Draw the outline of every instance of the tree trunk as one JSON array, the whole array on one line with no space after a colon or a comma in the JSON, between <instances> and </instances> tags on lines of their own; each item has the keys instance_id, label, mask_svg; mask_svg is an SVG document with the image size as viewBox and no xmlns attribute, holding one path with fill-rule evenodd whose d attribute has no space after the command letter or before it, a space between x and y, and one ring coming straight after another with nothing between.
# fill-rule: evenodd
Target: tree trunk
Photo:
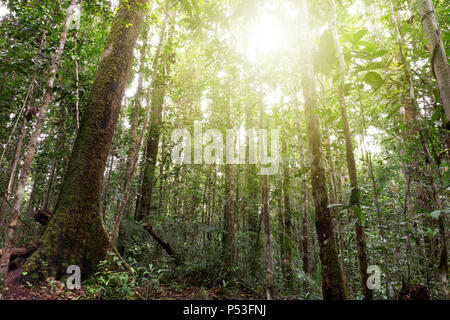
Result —
<instances>
[{"instance_id":1,"label":"tree trunk","mask_svg":"<svg viewBox=\"0 0 450 320\"><path fill-rule=\"evenodd\" d=\"M224 216L224 230L225 232L223 240L224 258L225 272L229 280L232 276L233 255L234 249L233 245L234 233L235 206L234 187L234 165L230 164L225 164L225 193Z\"/></svg>"},{"instance_id":2,"label":"tree trunk","mask_svg":"<svg viewBox=\"0 0 450 320\"><path fill-rule=\"evenodd\" d=\"M431 66L433 74L437 81L440 93L440 96L443 104L447 119L450 119L450 70L446 53L442 40L441 33L435 11L431 0L417 0L418 5L421 17L421 21L425 32L431 57Z\"/></svg>"},{"instance_id":3,"label":"tree trunk","mask_svg":"<svg viewBox=\"0 0 450 320\"><path fill-rule=\"evenodd\" d=\"M257 170L256 165L249 163L250 155L250 137L249 133L253 128L253 115L250 107L247 107L245 114L246 129L248 137L247 136L246 155L246 178L245 182L246 198L246 203L247 227L249 234L249 241L248 260L250 265L249 270L251 276L256 278L258 273L261 254L259 222L258 205L258 191L259 187L258 178L256 171Z\"/></svg>"},{"instance_id":4,"label":"tree trunk","mask_svg":"<svg viewBox=\"0 0 450 320\"><path fill-rule=\"evenodd\" d=\"M338 96L341 112L346 148L346 155L351 188L356 191L358 187L356 165L353 149L352 137L350 132L347 109L344 94L346 70L346 65L337 30L336 6L334 0L330 0L332 12L331 23L331 30L335 43L340 69L340 73L338 89ZM355 230L360 273L361 284L364 297L367 301L373 299L373 291L368 288L367 283L368 276L367 269L368 265L367 260L367 249L365 232L363 223L358 215L362 215L359 199L354 203L355 209L360 212L356 217Z\"/></svg>"},{"instance_id":5,"label":"tree trunk","mask_svg":"<svg viewBox=\"0 0 450 320\"><path fill-rule=\"evenodd\" d=\"M340 203L338 195L338 189L336 181L336 173L334 161L331 146L329 129L326 123L324 126L325 133L325 137L326 159L329 164L329 172L332 188L330 199L331 203ZM350 289L348 285L345 264L345 258L344 235L342 229L342 218L341 214L336 213L336 208L330 210L330 212L336 216L336 222L338 229L338 233L336 236L336 241L338 253L340 252L340 258L343 275L343 279L345 287L347 291L348 296L351 297L351 293Z\"/></svg>"},{"instance_id":6,"label":"tree trunk","mask_svg":"<svg viewBox=\"0 0 450 320\"><path fill-rule=\"evenodd\" d=\"M283 232L281 246L282 244L282 267L284 275L288 285L292 286L293 282L292 257L293 257L292 248L292 214L291 209L289 192L290 188L290 172L289 167L290 163L287 149L286 138L286 132L284 132L282 139L283 171L283 182L282 186L283 192L283 201L284 209L282 221Z\"/></svg>"},{"instance_id":7,"label":"tree trunk","mask_svg":"<svg viewBox=\"0 0 450 320\"><path fill-rule=\"evenodd\" d=\"M128 201L131 190L131 185L134 178L136 163L142 141L138 138L139 116L141 111L142 103L142 99L144 92L143 84L144 78L146 54L147 54L148 38L149 27L145 26L143 29L142 38L143 44L140 51L140 62L137 91L134 102L130 132L130 136L128 152L126 164L126 173L124 181L124 197L121 203L126 202L123 206L119 204L119 209L113 229L110 235L109 250L111 251L114 247L119 231L120 224L124 214L125 206ZM146 116L150 111L146 110ZM144 123L146 127L146 122L145 118Z\"/></svg>"},{"instance_id":8,"label":"tree trunk","mask_svg":"<svg viewBox=\"0 0 450 320\"><path fill-rule=\"evenodd\" d=\"M66 274L66 268L70 265L78 265L82 271L82 278L85 278L95 270L99 261L105 258L108 245L108 237L104 228L100 210L102 185L105 166L120 108L132 63L134 47L141 28L147 0L131 0L121 2L111 28L106 47L98 67L96 75L66 173L57 206L52 218L41 240L41 246L27 261L24 267L30 274L36 273L41 276L52 275L58 278Z\"/></svg>"},{"instance_id":9,"label":"tree trunk","mask_svg":"<svg viewBox=\"0 0 450 320\"><path fill-rule=\"evenodd\" d=\"M301 184L301 202L302 224L302 248L303 252L302 263L303 261L302 267L303 271L306 276L309 272L309 239L310 235L309 218L307 202L307 191L306 170L304 145L302 128L301 125L301 120L299 111L297 111L297 125L300 160Z\"/></svg>"},{"instance_id":10,"label":"tree trunk","mask_svg":"<svg viewBox=\"0 0 450 320\"><path fill-rule=\"evenodd\" d=\"M265 274L266 280L266 296L267 300L272 300L274 292L274 287L273 281L274 275L272 255L271 227L270 224L269 199L269 180L267 175L263 175L262 178L262 216L264 224L264 242L265 254L266 270ZM260 88L259 96L260 110L260 128L263 129L264 127L264 106L262 88ZM266 148L262 148L262 150L267 150L267 145Z\"/></svg>"},{"instance_id":11,"label":"tree trunk","mask_svg":"<svg viewBox=\"0 0 450 320\"><path fill-rule=\"evenodd\" d=\"M131 190L131 185L134 178L138 155L140 149L144 139L150 119L151 113L149 109L150 105L151 104L147 104L146 113L141 133L137 144L131 158L127 159L127 166L129 165L131 167L127 167L127 174L125 183L125 187L124 196L119 206L119 211L116 220L114 228L111 234L109 245L109 250L113 249L117 237L120 224L122 218L125 210L126 205L129 199ZM153 66L153 72L151 81L150 88L154 87L157 75L159 64L159 60L161 48L164 41L165 31L166 26L168 19L167 9L166 14L163 23L160 36L159 44L156 51ZM128 163L128 159L130 162Z\"/></svg>"},{"instance_id":12,"label":"tree trunk","mask_svg":"<svg viewBox=\"0 0 450 320\"><path fill-rule=\"evenodd\" d=\"M75 37L74 51L75 57L75 83L76 91L75 98L76 120L76 126L77 130L79 130L80 122L79 101L79 67L77 49L78 44L79 32L80 25L78 23ZM80 8L80 21L81 19L81 8L84 0L80 0L79 4Z\"/></svg>"},{"instance_id":13,"label":"tree trunk","mask_svg":"<svg viewBox=\"0 0 450 320\"><path fill-rule=\"evenodd\" d=\"M161 58L161 51L166 34L167 23L169 18L168 7L167 1L165 16L162 26L160 40L155 57L153 65L153 73L151 85L151 112L149 128L144 131L147 135L147 140L146 151L144 155L142 188L138 203L136 210L136 220L141 221L150 214L152 207L152 199L155 173L158 151L161 127L162 114L166 90L165 86L166 82L165 78L167 77L172 60L171 59L160 65L159 61Z\"/></svg>"},{"instance_id":14,"label":"tree trunk","mask_svg":"<svg viewBox=\"0 0 450 320\"><path fill-rule=\"evenodd\" d=\"M305 100L306 119L309 149L311 156L311 172L312 194L314 203L316 218L316 227L320 248L320 258L322 266L322 288L323 298L327 300L332 299L346 299L347 295L344 284L342 271L337 252L333 227L332 219L328 205L328 197L323 160L319 117L317 111L316 83L313 68L312 49L307 46L312 46L312 37L308 19L306 0L300 0L300 14L302 41L304 45L302 49L303 62L302 75L303 93Z\"/></svg>"},{"instance_id":15,"label":"tree trunk","mask_svg":"<svg viewBox=\"0 0 450 320\"><path fill-rule=\"evenodd\" d=\"M3 254L0 260L0 278L4 278L8 271L10 255L10 250L13 244L18 221L19 213L24 195L25 189L37 146L38 141L43 125L49 104L53 94L53 86L54 82L66 41L71 18L74 12L78 0L72 0L67 10L66 17L64 22L62 31L60 35L59 44L54 54L47 82L46 90L44 94L43 103L39 111L37 121L30 139L28 149L24 161L12 207L12 212L5 240Z\"/></svg>"}]
</instances>

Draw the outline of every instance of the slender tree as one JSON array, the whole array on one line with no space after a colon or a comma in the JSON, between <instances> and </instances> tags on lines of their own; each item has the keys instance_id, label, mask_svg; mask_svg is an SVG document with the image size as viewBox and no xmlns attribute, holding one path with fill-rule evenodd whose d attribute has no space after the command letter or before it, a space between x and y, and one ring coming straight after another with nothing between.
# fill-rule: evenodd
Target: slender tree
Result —
<instances>
[{"instance_id":1,"label":"slender tree","mask_svg":"<svg viewBox=\"0 0 450 320\"><path fill-rule=\"evenodd\" d=\"M441 98L447 118L450 119L450 69L444 46L442 39L442 36L435 10L431 0L417 0L418 5L421 17L421 22L427 38L428 46L431 56L431 64L432 72L437 81Z\"/></svg>"},{"instance_id":2,"label":"slender tree","mask_svg":"<svg viewBox=\"0 0 450 320\"><path fill-rule=\"evenodd\" d=\"M160 44L157 50L158 57L155 54L155 59L153 64L154 78L152 79L151 96L151 109L150 122L146 134L146 148L144 156L144 163L142 169L143 177L141 191L137 204L136 213L136 220L141 221L150 214L152 208L152 204L154 181L161 131L163 109L166 91L167 79L173 59L172 55L166 55L164 63L160 63L161 55L161 51L164 47L164 40L167 35L166 28L170 17L169 8L170 1L167 1L165 8L165 17L162 24ZM166 47L170 51L170 41Z\"/></svg>"},{"instance_id":3,"label":"slender tree","mask_svg":"<svg viewBox=\"0 0 450 320\"><path fill-rule=\"evenodd\" d=\"M346 154L348 170L352 191L352 195L360 195L358 184L356 164L354 155L352 137L350 131L348 116L344 92L345 85L346 67L343 51L339 38L337 28L337 15L335 2L334 0L330 0L332 15L330 22L331 31L336 48L339 62L339 72L338 97L341 113L341 119L343 125L346 149ZM359 196L354 198L353 209L356 213L355 231L360 273L361 284L365 299L370 301L373 297L373 291L367 287L368 275L367 270L368 264L367 259L367 248L365 232L362 219L363 215L361 209Z\"/></svg>"},{"instance_id":4,"label":"slender tree","mask_svg":"<svg viewBox=\"0 0 450 320\"><path fill-rule=\"evenodd\" d=\"M333 300L346 299L347 295L343 279L342 270L337 252L333 227L332 219L328 205L328 196L325 176L321 143L320 123L317 113L317 102L315 82L315 78L313 68L312 51L310 47L313 43L307 13L308 12L307 5L305 0L300 0L300 13L302 44L302 54L303 58L302 69L302 79L303 93L305 101L306 123L306 130L308 137L308 142L311 159L311 175L312 193L315 210L315 220L320 249L320 257L322 268L322 293L325 300Z\"/></svg>"}]
</instances>

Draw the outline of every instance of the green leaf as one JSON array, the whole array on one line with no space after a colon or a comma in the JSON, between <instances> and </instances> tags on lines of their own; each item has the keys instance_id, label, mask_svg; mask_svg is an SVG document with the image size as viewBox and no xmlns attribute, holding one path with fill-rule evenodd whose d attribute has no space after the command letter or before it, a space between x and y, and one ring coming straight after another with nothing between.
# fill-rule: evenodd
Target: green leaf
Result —
<instances>
[{"instance_id":1,"label":"green leaf","mask_svg":"<svg viewBox=\"0 0 450 320\"><path fill-rule=\"evenodd\" d=\"M365 41L361 41L357 44L361 47L364 47L369 53L374 54L377 52L377 46L374 44L370 42Z\"/></svg>"},{"instance_id":2,"label":"green leaf","mask_svg":"<svg viewBox=\"0 0 450 320\"><path fill-rule=\"evenodd\" d=\"M353 42L355 43L359 43L362 38L368 33L368 31L367 29L364 29L360 30L353 34Z\"/></svg>"},{"instance_id":3,"label":"green leaf","mask_svg":"<svg viewBox=\"0 0 450 320\"><path fill-rule=\"evenodd\" d=\"M352 206L360 202L361 190L357 187L351 189L351 193L348 206Z\"/></svg>"},{"instance_id":4,"label":"green leaf","mask_svg":"<svg viewBox=\"0 0 450 320\"><path fill-rule=\"evenodd\" d=\"M430 214L432 218L437 219L439 219L440 213L441 215L441 210L438 210L431 212L431 214Z\"/></svg>"},{"instance_id":5,"label":"green leaf","mask_svg":"<svg viewBox=\"0 0 450 320\"><path fill-rule=\"evenodd\" d=\"M373 90L375 90L379 88L385 82L384 80L379 73L372 71L369 72L368 71L364 77L363 81L371 86Z\"/></svg>"},{"instance_id":6,"label":"green leaf","mask_svg":"<svg viewBox=\"0 0 450 320\"><path fill-rule=\"evenodd\" d=\"M354 205L353 210L357 218L360 222L360 223L363 227L365 225L366 217L365 213L357 206L355 206Z\"/></svg>"}]
</instances>

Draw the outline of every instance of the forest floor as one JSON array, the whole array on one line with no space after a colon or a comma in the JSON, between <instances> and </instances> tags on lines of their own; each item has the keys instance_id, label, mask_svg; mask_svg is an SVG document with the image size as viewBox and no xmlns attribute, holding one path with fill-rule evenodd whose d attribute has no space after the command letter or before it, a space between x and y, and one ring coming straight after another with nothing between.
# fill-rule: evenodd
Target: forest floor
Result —
<instances>
[{"instance_id":1,"label":"forest floor","mask_svg":"<svg viewBox=\"0 0 450 320\"><path fill-rule=\"evenodd\" d=\"M8 283L5 288L2 299L5 300L98 300L98 298L90 297L83 289L70 291L66 289L65 284L59 281L51 281L31 285L31 284ZM241 299L245 300L259 298L244 292L239 292L232 294L226 293L220 288L214 288L208 289L190 286L186 287L172 287L168 285L161 285L158 289L150 293L141 294L148 300L216 300Z\"/></svg>"},{"instance_id":2,"label":"forest floor","mask_svg":"<svg viewBox=\"0 0 450 320\"><path fill-rule=\"evenodd\" d=\"M88 299L86 293L81 290L70 291L65 289L65 284L58 281L50 282L44 282L39 284L29 285L25 285L17 283L8 283L4 289L2 299L5 300L84 300Z\"/></svg>"},{"instance_id":3,"label":"forest floor","mask_svg":"<svg viewBox=\"0 0 450 320\"><path fill-rule=\"evenodd\" d=\"M92 295L85 291L83 287L79 290L68 290L63 282L51 279L44 281L33 283L28 282L24 284L18 281L20 269L16 272L12 272L8 275L1 298L3 300L101 300L101 297ZM157 289L150 291L143 289L138 289L137 299L154 300L227 300L231 299L236 300L249 300L262 298L257 293L244 290L228 290L218 287L207 288L189 285L188 283L174 283L170 284L160 284Z\"/></svg>"}]
</instances>

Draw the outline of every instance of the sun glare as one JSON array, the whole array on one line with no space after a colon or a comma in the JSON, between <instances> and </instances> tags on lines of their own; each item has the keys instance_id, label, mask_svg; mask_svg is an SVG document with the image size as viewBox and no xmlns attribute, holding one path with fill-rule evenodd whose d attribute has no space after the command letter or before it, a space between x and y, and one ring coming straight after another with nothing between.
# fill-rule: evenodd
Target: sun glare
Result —
<instances>
[{"instance_id":1,"label":"sun glare","mask_svg":"<svg viewBox=\"0 0 450 320\"><path fill-rule=\"evenodd\" d=\"M292 45L292 37L290 37L292 30L288 24L288 21L295 18L298 14L297 10L284 5L279 8L273 7L266 7L262 8L258 15L252 18L253 19L245 33L244 37L247 37L244 41L246 45L244 49L246 55L249 62L254 63L261 62L261 59L267 56L280 54Z\"/></svg>"},{"instance_id":2,"label":"sun glare","mask_svg":"<svg viewBox=\"0 0 450 320\"><path fill-rule=\"evenodd\" d=\"M8 14L9 12L8 8L5 5L1 4L0 5L0 18L1 18Z\"/></svg>"}]
</instances>

